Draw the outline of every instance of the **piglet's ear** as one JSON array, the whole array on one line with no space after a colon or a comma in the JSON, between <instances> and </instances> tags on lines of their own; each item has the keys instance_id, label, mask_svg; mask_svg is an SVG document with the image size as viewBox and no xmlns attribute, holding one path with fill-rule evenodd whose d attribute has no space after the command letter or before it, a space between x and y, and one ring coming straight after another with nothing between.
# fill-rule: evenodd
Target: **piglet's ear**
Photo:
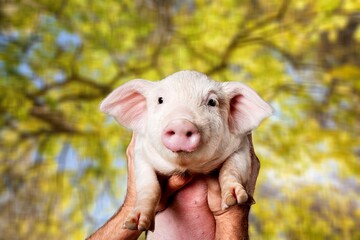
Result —
<instances>
[{"instance_id":1,"label":"piglet's ear","mask_svg":"<svg viewBox=\"0 0 360 240\"><path fill-rule=\"evenodd\" d=\"M254 90L247 86L243 84L236 82L225 82L223 84L224 90L230 98L229 119L229 125L231 130L236 133L244 134L254 129L266 118L272 115L273 111L272 107L261 98Z\"/></svg>"},{"instance_id":2,"label":"piglet's ear","mask_svg":"<svg viewBox=\"0 0 360 240\"><path fill-rule=\"evenodd\" d=\"M102 102L99 109L103 112L113 116L120 124L126 127L136 131L141 131L145 129L146 115L147 115L146 94L152 87L154 83L146 80L137 79L130 81L121 86L117 88L106 97Z\"/></svg>"}]
</instances>

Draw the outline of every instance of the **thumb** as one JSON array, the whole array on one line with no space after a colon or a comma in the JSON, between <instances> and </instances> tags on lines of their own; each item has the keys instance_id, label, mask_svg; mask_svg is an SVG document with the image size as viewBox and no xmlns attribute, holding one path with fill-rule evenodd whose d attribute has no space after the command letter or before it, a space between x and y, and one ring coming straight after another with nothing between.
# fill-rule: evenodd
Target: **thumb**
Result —
<instances>
[{"instance_id":1,"label":"thumb","mask_svg":"<svg viewBox=\"0 0 360 240\"><path fill-rule=\"evenodd\" d=\"M157 209L157 211L161 211L165 208L169 197L173 194L179 190L193 179L193 176L187 173L183 173L185 174L172 175L167 181L163 192L162 193L161 199L159 205Z\"/></svg>"}]
</instances>

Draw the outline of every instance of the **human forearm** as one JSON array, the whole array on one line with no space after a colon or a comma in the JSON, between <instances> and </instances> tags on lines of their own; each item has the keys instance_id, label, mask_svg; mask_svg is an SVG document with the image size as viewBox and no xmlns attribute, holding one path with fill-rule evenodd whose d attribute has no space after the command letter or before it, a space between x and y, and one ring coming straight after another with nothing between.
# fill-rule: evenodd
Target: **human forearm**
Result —
<instances>
[{"instance_id":1,"label":"human forearm","mask_svg":"<svg viewBox=\"0 0 360 240\"><path fill-rule=\"evenodd\" d=\"M125 219L131 210L132 208L132 204L128 202L130 201L125 201L125 202L118 212L114 214L112 218L107 222L99 229L88 238L88 240L128 240L137 239L141 233L141 231L138 231L123 229L122 226Z\"/></svg>"},{"instance_id":2,"label":"human forearm","mask_svg":"<svg viewBox=\"0 0 360 240\"><path fill-rule=\"evenodd\" d=\"M135 182L135 176L133 162L134 148L135 140L135 136L133 136L126 153L127 156L128 178L127 194L123 205L104 225L89 237L88 240L128 240L137 239L142 232L133 230L123 229L123 224L128 215L133 208L135 204L136 197Z\"/></svg>"},{"instance_id":3,"label":"human forearm","mask_svg":"<svg viewBox=\"0 0 360 240\"><path fill-rule=\"evenodd\" d=\"M249 215L250 207L249 205L232 206L228 211L215 216L216 224L216 240L225 239L238 239L245 240L249 239L248 230L248 219Z\"/></svg>"}]
</instances>

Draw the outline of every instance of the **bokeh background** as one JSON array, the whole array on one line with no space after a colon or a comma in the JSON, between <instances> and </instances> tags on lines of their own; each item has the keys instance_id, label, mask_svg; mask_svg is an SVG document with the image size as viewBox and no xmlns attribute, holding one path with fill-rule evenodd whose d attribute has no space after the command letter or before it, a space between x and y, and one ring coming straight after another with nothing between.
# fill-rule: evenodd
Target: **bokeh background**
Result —
<instances>
[{"instance_id":1,"label":"bokeh background","mask_svg":"<svg viewBox=\"0 0 360 240\"><path fill-rule=\"evenodd\" d=\"M356 0L161 0L0 0L0 234L0 239L83 239L100 226L118 209L124 198L126 179L124 151L132 134L98 111L99 102L113 89L134 78L158 80L179 70L191 69L200 71L219 81L240 81L252 87L276 109L275 115L263 123L253 134L256 151L262 164L255 196L257 203L251 210L250 235L252 239L360 239L360 138L360 2Z\"/></svg>"}]
</instances>

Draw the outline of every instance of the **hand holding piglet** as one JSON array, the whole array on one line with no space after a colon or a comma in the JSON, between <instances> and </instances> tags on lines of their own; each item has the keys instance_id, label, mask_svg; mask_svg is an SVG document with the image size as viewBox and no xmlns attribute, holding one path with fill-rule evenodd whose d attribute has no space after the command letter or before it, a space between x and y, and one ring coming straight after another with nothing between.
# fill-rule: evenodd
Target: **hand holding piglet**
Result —
<instances>
[{"instance_id":1,"label":"hand holding piglet","mask_svg":"<svg viewBox=\"0 0 360 240\"><path fill-rule=\"evenodd\" d=\"M273 109L265 102L250 88L240 83L234 82L219 83L209 79L206 75L193 71L181 71L170 76L159 82L152 82L139 79L131 81L116 89L101 103L101 110L113 116L121 124L137 133L134 154L134 159L136 183L136 202L135 207L128 217L124 224L127 229L148 230L155 216L155 209L159 202L161 190L157 175L171 175L181 173L197 173L206 174L220 167L219 181L222 195L221 205L223 209L233 205L245 202L248 198L247 191L251 190L248 185L251 170L250 147L247 134L259 125L262 120L271 115Z\"/></svg>"}]
</instances>

